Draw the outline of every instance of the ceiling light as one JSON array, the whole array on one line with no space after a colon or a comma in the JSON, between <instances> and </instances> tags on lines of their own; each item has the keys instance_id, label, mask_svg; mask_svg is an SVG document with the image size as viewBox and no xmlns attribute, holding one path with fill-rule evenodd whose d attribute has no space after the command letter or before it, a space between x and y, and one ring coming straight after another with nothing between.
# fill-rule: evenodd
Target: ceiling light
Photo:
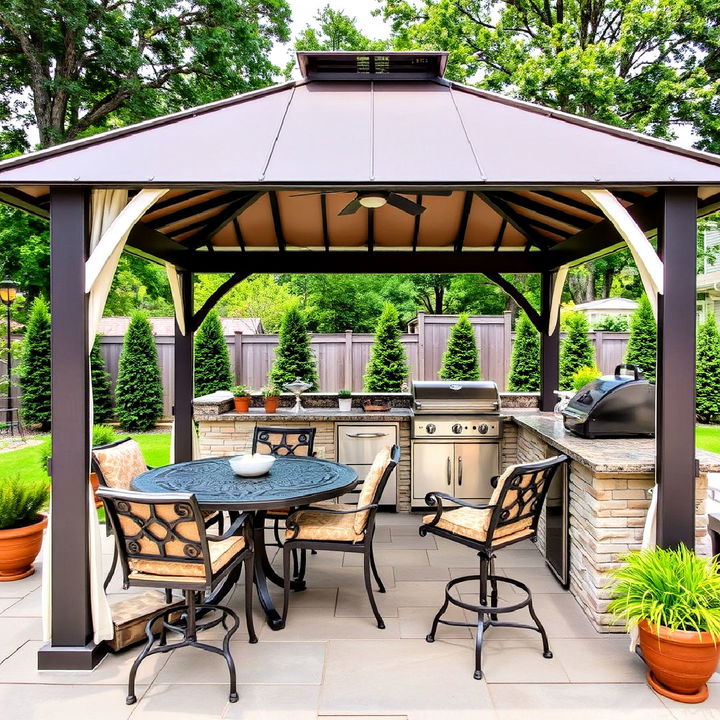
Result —
<instances>
[{"instance_id":1,"label":"ceiling light","mask_svg":"<svg viewBox=\"0 0 720 720\"><path fill-rule=\"evenodd\" d=\"M359 203L364 207L374 209L384 206L387 202L387 197L385 193L377 192L373 193L363 193L359 198Z\"/></svg>"}]
</instances>

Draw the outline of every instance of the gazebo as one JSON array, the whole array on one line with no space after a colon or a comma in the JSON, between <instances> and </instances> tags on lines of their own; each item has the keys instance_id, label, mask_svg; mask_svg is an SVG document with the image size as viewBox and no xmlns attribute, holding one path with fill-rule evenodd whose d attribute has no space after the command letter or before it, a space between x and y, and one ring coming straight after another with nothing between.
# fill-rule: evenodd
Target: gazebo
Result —
<instances>
[{"instance_id":1,"label":"gazebo","mask_svg":"<svg viewBox=\"0 0 720 720\"><path fill-rule=\"evenodd\" d=\"M87 487L91 418L87 354L122 250L166 265L176 307L174 460L187 461L192 455L193 333L222 294L254 272L369 273L449 272L483 273L515 298L542 333L541 410L552 411L558 380L559 335L557 315L567 267L629 245L658 318L657 427L658 543L693 545L695 505L694 390L696 219L720 209L720 157L448 81L443 77L446 52L377 53L300 52L301 79L0 162L0 201L51 220L52 388L53 445L52 554L52 577L50 642L39 653L40 669L91 669L103 658L104 645L93 641L91 520ZM193 273L234 273L200 310L193 312ZM540 273L543 305L539 314L501 273ZM657 235L657 252L647 239Z\"/></svg>"}]
</instances>

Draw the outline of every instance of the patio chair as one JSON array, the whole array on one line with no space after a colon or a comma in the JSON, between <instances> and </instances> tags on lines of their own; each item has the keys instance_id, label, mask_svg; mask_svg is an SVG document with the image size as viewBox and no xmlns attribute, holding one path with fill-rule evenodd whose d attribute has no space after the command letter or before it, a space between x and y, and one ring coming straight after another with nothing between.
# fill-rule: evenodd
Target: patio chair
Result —
<instances>
[{"instance_id":1,"label":"patio chair","mask_svg":"<svg viewBox=\"0 0 720 720\"><path fill-rule=\"evenodd\" d=\"M502 475L491 480L494 490L488 505L476 505L442 492L427 493L425 500L428 505L435 508L435 514L425 516L418 532L424 537L428 532L467 546L477 551L480 561L480 574L463 576L450 581L445 587L445 601L433 620L431 631L426 637L427 642L434 642L438 624L471 627L477 627L474 678L482 679L481 667L483 634L488 627L510 627L534 630L541 634L544 658L552 658L546 632L534 610L531 592L526 585L512 578L496 575L494 565L495 551L524 540L535 541L539 517L551 482L559 467L569 459L565 455L560 455L542 461L508 467ZM477 614L477 623L468 623L441 619L450 604ZM501 582L510 585L524 593L523 599L508 605L498 605L498 586ZM498 615L513 612L527 607L535 626L498 621ZM479 586L479 604L470 603L451 595L451 591L459 585L473 583L466 592L476 592ZM443 499L461 507L444 507ZM490 605L486 603L490 584Z\"/></svg>"},{"instance_id":2,"label":"patio chair","mask_svg":"<svg viewBox=\"0 0 720 720\"><path fill-rule=\"evenodd\" d=\"M316 428L310 427L289 428L285 427L271 427L255 426L252 445L252 453L271 454L283 456L292 455L310 457L314 456L313 448ZM294 508L286 507L268 510L266 517L273 521L274 545L282 547L279 528L281 519L285 521Z\"/></svg>"},{"instance_id":3,"label":"patio chair","mask_svg":"<svg viewBox=\"0 0 720 720\"><path fill-rule=\"evenodd\" d=\"M222 655L228 666L230 678L229 702L237 702L235 665L228 646L240 623L237 614L227 606L204 604L202 595L212 593L219 583L244 563L245 579L245 614L250 643L257 642L253 624L252 605L254 572L252 537L247 514L239 514L222 536L207 536L205 523L194 493L145 493L100 487L97 493L102 499L114 531L122 569L124 589L134 586L177 589L184 591L185 605L173 605L153 615L146 624L147 642L133 664L129 674L127 704L135 704L135 677L140 664L148 656L190 646ZM221 649L198 640L197 632L221 624L226 630ZM219 612L220 616L209 621L198 623L198 611ZM179 633L183 636L179 641L167 644L167 631ZM158 639L152 632L156 623L162 624ZM180 612L181 622L171 618ZM228 630L226 623L228 618L233 622Z\"/></svg>"},{"instance_id":4,"label":"patio chair","mask_svg":"<svg viewBox=\"0 0 720 720\"><path fill-rule=\"evenodd\" d=\"M124 490L129 490L132 482L137 476L152 468L147 465L141 449L137 441L129 437L105 445L93 447L91 455L91 470L96 473L101 486ZM224 523L222 512L214 511L203 511L203 515L207 528L217 523L219 532L223 533ZM106 590L116 570L118 559L118 551L115 545L111 566L105 579L103 589ZM106 533L109 537L111 531L110 524L106 522ZM167 601L171 602L171 593L167 592Z\"/></svg>"},{"instance_id":5,"label":"patio chair","mask_svg":"<svg viewBox=\"0 0 720 720\"><path fill-rule=\"evenodd\" d=\"M284 592L283 625L288 615L290 584L290 553L297 549L324 550L346 552L363 553L365 585L371 607L379 628L384 629L385 625L376 605L371 584L371 571L377 583L380 592L384 593L385 589L378 572L373 553L373 541L378 503L390 475L400 460L400 448L396 445L384 448L377 455L363 483L357 506L338 504L318 504L303 508L291 514L286 521L287 528L283 552ZM299 576L303 579L305 559L303 554Z\"/></svg>"}]
</instances>

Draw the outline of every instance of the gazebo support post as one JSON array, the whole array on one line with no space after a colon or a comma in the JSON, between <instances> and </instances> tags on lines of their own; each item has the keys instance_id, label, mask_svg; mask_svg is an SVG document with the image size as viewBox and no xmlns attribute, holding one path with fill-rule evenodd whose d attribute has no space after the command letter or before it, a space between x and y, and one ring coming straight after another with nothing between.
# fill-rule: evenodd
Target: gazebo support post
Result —
<instances>
[{"instance_id":1,"label":"gazebo support post","mask_svg":"<svg viewBox=\"0 0 720 720\"><path fill-rule=\"evenodd\" d=\"M658 298L657 399L656 414L656 475L658 484L657 543L663 547L674 547L682 543L693 549L695 537L695 478L697 474L695 458L695 358L697 187L674 187L665 189L662 198L658 243L664 267L664 292Z\"/></svg>"},{"instance_id":2,"label":"gazebo support post","mask_svg":"<svg viewBox=\"0 0 720 720\"><path fill-rule=\"evenodd\" d=\"M51 372L52 394L51 400L53 456L51 464L52 486L52 567L51 603L52 621L51 641L39 650L37 667L42 670L89 670L96 666L107 651L105 644L95 645L92 640L93 629L90 605L89 551L88 542L88 491L90 430L89 407L88 308L85 290L85 264L89 248L88 220L89 194L85 187L57 187L51 189L51 305L52 317Z\"/></svg>"},{"instance_id":3,"label":"gazebo support post","mask_svg":"<svg viewBox=\"0 0 720 720\"><path fill-rule=\"evenodd\" d=\"M549 272L542 272L541 277L541 316L543 324L543 329L541 333L541 375L539 409L543 412L552 412L558 400L555 393L559 386L560 325L559 320L552 334L547 333L552 302L553 282L553 274Z\"/></svg>"},{"instance_id":4,"label":"gazebo support post","mask_svg":"<svg viewBox=\"0 0 720 720\"><path fill-rule=\"evenodd\" d=\"M193 333L191 325L193 313L193 274L182 270L179 274L181 291L185 313L185 336L181 332L176 321L175 326L174 357L175 361L174 382L174 416L175 424L174 447L174 456L175 462L184 462L192 460L193 439L192 434L194 430L193 425L192 406L194 383L193 358Z\"/></svg>"}]
</instances>

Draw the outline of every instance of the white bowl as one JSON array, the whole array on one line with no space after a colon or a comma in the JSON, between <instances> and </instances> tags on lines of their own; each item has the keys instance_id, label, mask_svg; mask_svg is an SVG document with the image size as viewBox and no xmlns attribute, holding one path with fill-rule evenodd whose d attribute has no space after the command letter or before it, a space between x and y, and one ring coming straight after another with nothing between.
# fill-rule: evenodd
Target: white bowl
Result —
<instances>
[{"instance_id":1,"label":"white bowl","mask_svg":"<svg viewBox=\"0 0 720 720\"><path fill-rule=\"evenodd\" d=\"M276 459L273 455L265 455L257 453L253 455L242 455L229 458L229 462L235 474L246 477L256 477L266 474L270 469Z\"/></svg>"}]
</instances>

